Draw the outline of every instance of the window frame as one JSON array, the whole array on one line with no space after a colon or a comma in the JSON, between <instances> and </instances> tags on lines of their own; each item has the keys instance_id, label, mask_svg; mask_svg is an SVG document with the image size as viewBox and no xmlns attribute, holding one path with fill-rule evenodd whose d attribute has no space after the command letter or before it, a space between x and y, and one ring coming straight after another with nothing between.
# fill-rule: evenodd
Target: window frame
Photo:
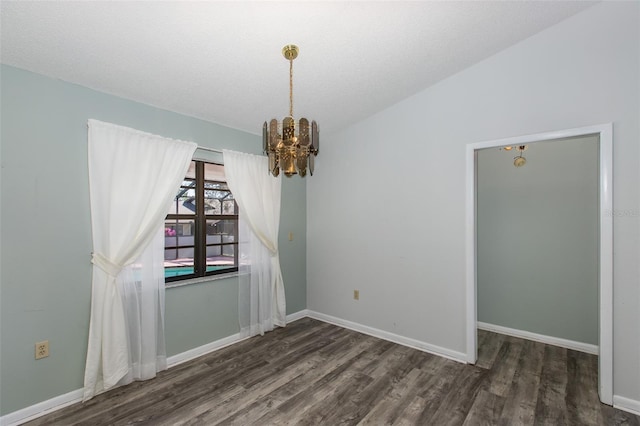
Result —
<instances>
[{"instance_id":1,"label":"window frame","mask_svg":"<svg viewBox=\"0 0 640 426\"><path fill-rule=\"evenodd\" d=\"M189 281L194 280L201 281L209 277L215 278L220 276L238 273L239 257L238 249L239 245L239 213L237 203L234 198L234 214L222 214L224 202L220 202L220 214L205 214L205 183L222 183L227 185L227 181L211 180L205 180L205 164L213 164L224 167L224 164L208 161L192 159L195 166L195 178L189 178L185 176L184 180L193 180L195 184L195 204L196 210L194 214L180 214L170 213L165 216L165 222L188 219L193 221L194 230L193 234L194 238L193 245L175 246L170 249L193 248L193 273L166 277L164 283L168 286L185 284ZM234 230L234 242L228 242L212 243L207 243L207 223L210 219L219 221L230 220L235 221ZM225 246L234 246L234 262L232 267L207 272L207 247L220 247L221 255ZM231 193L229 189L214 189L218 191L225 191ZM165 245L164 251L168 250Z\"/></svg>"}]
</instances>

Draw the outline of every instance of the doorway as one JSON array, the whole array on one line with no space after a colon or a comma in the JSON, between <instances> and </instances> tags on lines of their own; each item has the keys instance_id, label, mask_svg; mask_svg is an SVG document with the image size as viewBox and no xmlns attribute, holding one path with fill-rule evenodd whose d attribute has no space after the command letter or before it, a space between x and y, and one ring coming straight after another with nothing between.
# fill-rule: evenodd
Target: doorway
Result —
<instances>
[{"instance_id":1,"label":"doorway","mask_svg":"<svg viewBox=\"0 0 640 426\"><path fill-rule=\"evenodd\" d=\"M613 281L612 258L612 206L612 123L601 125L481 142L467 145L466 158L466 243L467 297L467 362L475 364L477 357L477 229L477 150L507 146L517 146L530 145L540 142L594 135L598 138L598 225L598 287L599 299L598 342L599 354L598 361L599 395L602 402L611 405L613 396L613 308L612 291Z\"/></svg>"}]
</instances>

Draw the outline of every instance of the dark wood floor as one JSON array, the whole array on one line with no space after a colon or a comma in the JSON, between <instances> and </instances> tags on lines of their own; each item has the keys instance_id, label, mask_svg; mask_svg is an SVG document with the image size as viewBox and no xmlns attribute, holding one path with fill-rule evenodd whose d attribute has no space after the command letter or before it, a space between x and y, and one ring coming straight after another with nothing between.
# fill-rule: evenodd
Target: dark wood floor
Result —
<instances>
[{"instance_id":1,"label":"dark wood floor","mask_svg":"<svg viewBox=\"0 0 640 426\"><path fill-rule=\"evenodd\" d=\"M640 425L640 418L599 403L597 393L597 358L592 355L479 330L479 360L476 366L462 364L318 321L306 318L260 337L252 338L168 370L151 381L134 383L98 396L84 404L76 404L29 423L33 425L114 425L137 424L164 425L527 425Z\"/></svg>"}]
</instances>

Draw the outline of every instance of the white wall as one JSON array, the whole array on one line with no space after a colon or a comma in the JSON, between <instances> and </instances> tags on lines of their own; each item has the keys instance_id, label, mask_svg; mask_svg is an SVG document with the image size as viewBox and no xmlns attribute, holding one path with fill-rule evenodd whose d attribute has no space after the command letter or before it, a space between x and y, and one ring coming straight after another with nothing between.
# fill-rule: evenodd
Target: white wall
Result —
<instances>
[{"instance_id":1,"label":"white wall","mask_svg":"<svg viewBox=\"0 0 640 426\"><path fill-rule=\"evenodd\" d=\"M312 310L402 335L454 351L465 352L465 144L610 122L614 124L614 394L635 401L640 408L640 310L639 271L640 243L638 173L640 166L639 138L640 88L640 4L634 1L599 4L405 100L337 134L323 136L323 145L313 179L308 180L308 206L307 306ZM352 289L360 289L360 301L352 300ZM384 205L387 197L399 197L402 201Z\"/></svg>"}]
</instances>

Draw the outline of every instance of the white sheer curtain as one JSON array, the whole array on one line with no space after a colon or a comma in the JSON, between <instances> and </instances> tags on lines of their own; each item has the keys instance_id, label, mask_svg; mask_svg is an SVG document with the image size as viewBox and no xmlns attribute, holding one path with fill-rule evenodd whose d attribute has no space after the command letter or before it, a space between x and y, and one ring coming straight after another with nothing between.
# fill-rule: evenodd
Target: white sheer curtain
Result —
<instances>
[{"instance_id":1,"label":"white sheer curtain","mask_svg":"<svg viewBox=\"0 0 640 426\"><path fill-rule=\"evenodd\" d=\"M114 386L138 379L142 380L154 377L157 371L166 368L166 355L164 347L164 320L163 223L170 204L185 175L196 147L196 143L173 140L94 120L88 120L89 179L93 245L93 264L91 314L84 386L84 401Z\"/></svg>"},{"instance_id":2,"label":"white sheer curtain","mask_svg":"<svg viewBox=\"0 0 640 426\"><path fill-rule=\"evenodd\" d=\"M286 306L283 280L279 262L278 241L281 195L281 177L275 178L268 174L267 157L226 150L223 150L225 173L228 185L240 209L241 224L240 228L241 262L249 256L250 276L241 275L239 293L239 318L242 336L262 334L273 329L274 325L286 326ZM249 253L244 243L248 241L250 248ZM248 266L240 264L241 270Z\"/></svg>"}]
</instances>

